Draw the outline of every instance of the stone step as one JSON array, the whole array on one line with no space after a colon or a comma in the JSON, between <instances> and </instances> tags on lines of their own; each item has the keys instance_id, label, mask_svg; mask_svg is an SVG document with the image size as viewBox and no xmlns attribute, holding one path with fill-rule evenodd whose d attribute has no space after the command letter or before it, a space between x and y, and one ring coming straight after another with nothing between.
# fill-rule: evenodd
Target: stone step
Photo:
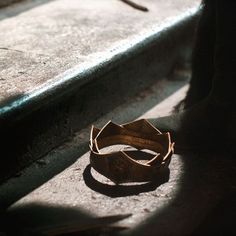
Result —
<instances>
[{"instance_id":1,"label":"stone step","mask_svg":"<svg viewBox=\"0 0 236 236\"><path fill-rule=\"evenodd\" d=\"M0 76L0 127L3 158L5 163L0 167L1 179L9 177L16 171L42 156L74 135L74 132L81 129L141 90L150 86L158 79L169 74L177 64L181 64L189 54L190 50L199 8L199 1L177 1L169 0L156 2L152 0L144 1L150 11L146 12L139 11L117 0L84 1L80 0L71 0L69 5L67 0L49 1L39 0L16 4L4 11L0 10L0 63L1 67Z\"/></svg>"}]
</instances>

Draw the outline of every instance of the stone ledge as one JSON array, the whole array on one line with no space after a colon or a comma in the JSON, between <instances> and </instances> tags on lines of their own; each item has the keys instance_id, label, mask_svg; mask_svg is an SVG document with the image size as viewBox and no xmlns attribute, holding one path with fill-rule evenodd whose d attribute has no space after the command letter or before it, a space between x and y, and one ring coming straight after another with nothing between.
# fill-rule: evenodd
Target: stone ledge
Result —
<instances>
[{"instance_id":1,"label":"stone ledge","mask_svg":"<svg viewBox=\"0 0 236 236\"><path fill-rule=\"evenodd\" d=\"M144 2L151 9L147 14L133 9L117 0L109 1L103 0L95 3L91 0L87 2L71 0L69 7L66 0L50 1L40 5L14 17L8 18L0 22L0 48L1 54L0 63L2 69L0 73L0 117L4 117L8 113L20 109L23 115L23 108L33 103L41 103L42 97L46 99L56 90L57 95L68 86L81 85L91 81L93 74L105 73L107 69L125 60L134 52L140 51L148 44L155 42L169 27L195 14L199 1L182 0L176 1L160 1L157 5L151 0Z\"/></svg>"}]
</instances>

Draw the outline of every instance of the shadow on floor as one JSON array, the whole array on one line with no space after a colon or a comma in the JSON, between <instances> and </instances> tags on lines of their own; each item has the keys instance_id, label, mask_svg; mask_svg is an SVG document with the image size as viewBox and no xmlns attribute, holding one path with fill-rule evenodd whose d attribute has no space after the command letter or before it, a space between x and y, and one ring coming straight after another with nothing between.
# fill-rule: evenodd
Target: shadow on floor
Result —
<instances>
[{"instance_id":1,"label":"shadow on floor","mask_svg":"<svg viewBox=\"0 0 236 236\"><path fill-rule=\"evenodd\" d=\"M169 169L167 169L157 177L157 179L150 182L138 184L136 183L132 185L111 185L99 182L92 176L91 171L91 167L89 164L85 169L83 173L83 177L86 185L92 190L107 196L114 198L119 197L123 197L128 196L137 195L144 192L154 191L157 188L162 184L169 181Z\"/></svg>"},{"instance_id":2,"label":"shadow on floor","mask_svg":"<svg viewBox=\"0 0 236 236\"><path fill-rule=\"evenodd\" d=\"M91 235L114 235L114 232L118 232L122 230L126 229L126 227L120 226L114 226L114 223L118 222L130 216L131 215L112 215L103 217L99 217L93 216L89 214L82 209L74 207L65 206L57 205L49 205L37 203L32 204L26 204L12 210L11 209L6 212L0 223L0 235L14 236L16 235L20 236L35 235L65 235L69 236L76 235L86 236Z\"/></svg>"},{"instance_id":3,"label":"shadow on floor","mask_svg":"<svg viewBox=\"0 0 236 236\"><path fill-rule=\"evenodd\" d=\"M150 236L161 235L235 235L235 225L236 187L236 178L235 174L236 164L234 159L227 156L215 155L210 155L193 153L180 156L184 166L184 170L179 182L179 189L177 195L172 198L162 209L155 212L137 227L130 230L121 231L120 235ZM38 235L36 233L51 229L61 229L68 224L73 225L75 221L77 225L81 230L79 235L112 235L125 228L121 226L108 228L109 218L97 218L93 215L89 214L82 209L71 207L56 205L44 205L37 203L23 205L19 207L10 208L4 213L1 221L2 225L0 231L8 231L8 235ZM132 187L126 188L113 188L102 187L93 180L89 185L93 190L111 197L124 197L142 192L154 190L158 185L141 186L138 190ZM84 180L88 185L88 172L90 167L88 165L84 172ZM118 219L127 217L120 215ZM76 235L74 234L62 234L65 235ZM159 201L158 196L156 201Z\"/></svg>"}]
</instances>

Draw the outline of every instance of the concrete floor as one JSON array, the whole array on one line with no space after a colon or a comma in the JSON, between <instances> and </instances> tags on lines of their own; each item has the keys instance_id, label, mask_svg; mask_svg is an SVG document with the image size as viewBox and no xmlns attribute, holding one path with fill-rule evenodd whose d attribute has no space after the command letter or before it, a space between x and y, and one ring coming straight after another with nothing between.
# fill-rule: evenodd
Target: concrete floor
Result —
<instances>
[{"instance_id":1,"label":"concrete floor","mask_svg":"<svg viewBox=\"0 0 236 236\"><path fill-rule=\"evenodd\" d=\"M14 229L19 235L22 230L40 227L56 223L75 221L81 228L94 226L100 217L124 214L133 214L115 225L121 227L128 227L121 234L128 235L228 235L236 233L234 228L235 214L235 194L236 186L235 177L236 163L226 154L211 155L207 154L193 153L182 155L174 154L169 167L170 174L152 184L140 184L115 186L109 180L89 168L89 156L88 143L90 126L75 134L74 139L51 152L41 160L32 165L14 178L11 179L0 187L0 200L2 207L11 205L7 212L5 225L14 225ZM183 98L188 86L186 78L189 73L185 70L175 71L181 79L173 79L176 75L172 75L170 79L165 79L159 81L149 89L143 91L122 105L113 110L94 123L101 128L109 119L120 124L134 119L158 117L170 113L174 105ZM96 231L88 235L115 235L107 233L100 234ZM100 219L100 225L107 223Z\"/></svg>"}]
</instances>

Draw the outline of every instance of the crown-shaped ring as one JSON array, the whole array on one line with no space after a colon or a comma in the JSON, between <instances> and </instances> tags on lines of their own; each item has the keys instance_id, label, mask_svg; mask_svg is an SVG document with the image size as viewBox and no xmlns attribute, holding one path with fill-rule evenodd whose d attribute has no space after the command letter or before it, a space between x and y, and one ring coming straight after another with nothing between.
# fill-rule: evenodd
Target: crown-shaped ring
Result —
<instances>
[{"instance_id":1,"label":"crown-shaped ring","mask_svg":"<svg viewBox=\"0 0 236 236\"><path fill-rule=\"evenodd\" d=\"M95 170L117 184L131 182L146 182L154 180L162 171L168 167L174 150L174 143L171 142L170 133L162 133L144 118L133 122L120 125L118 125L110 121L101 129L92 126L90 137L90 164ZM141 162L132 158L129 152L124 150L106 153L102 153L100 149L117 144L128 145L140 150L147 149L155 153L150 159L145 162Z\"/></svg>"}]
</instances>

